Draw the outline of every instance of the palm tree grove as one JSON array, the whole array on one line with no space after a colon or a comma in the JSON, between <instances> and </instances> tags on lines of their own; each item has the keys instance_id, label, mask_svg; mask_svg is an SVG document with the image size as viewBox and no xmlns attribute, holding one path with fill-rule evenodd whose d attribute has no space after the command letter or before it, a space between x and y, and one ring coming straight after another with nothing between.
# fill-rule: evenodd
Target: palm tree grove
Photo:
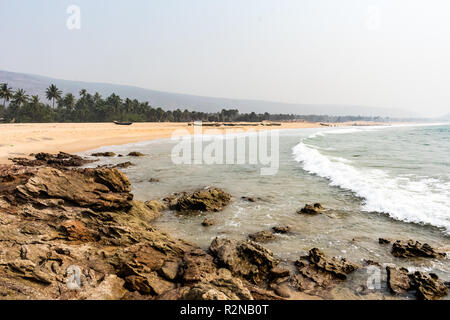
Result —
<instances>
[{"instance_id":1,"label":"palm tree grove","mask_svg":"<svg viewBox=\"0 0 450 320\"><path fill-rule=\"evenodd\" d=\"M91 94L85 89L80 90L77 97L71 93L65 94L52 83L46 90L45 95L46 101L42 101L38 95L29 96L23 89L12 90L6 82L0 86L0 98L2 102L0 106L0 118L3 122L10 123L78 122L109 122L113 121L152 122L179 122L202 121L230 122L234 121L257 122L268 120L274 121L287 120L319 122L372 121L381 121L389 118L354 116L297 115L292 114L246 113L241 113L236 109L223 109L219 112L201 112L177 109L173 110L164 110L160 107L152 107L149 103L127 98L123 99L114 93L104 99L98 92Z\"/></svg>"}]
</instances>

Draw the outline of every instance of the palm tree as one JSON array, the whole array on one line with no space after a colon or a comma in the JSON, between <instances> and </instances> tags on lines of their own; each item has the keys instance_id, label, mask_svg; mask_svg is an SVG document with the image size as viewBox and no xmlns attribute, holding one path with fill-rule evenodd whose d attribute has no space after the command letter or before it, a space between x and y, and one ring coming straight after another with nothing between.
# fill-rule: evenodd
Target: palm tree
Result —
<instances>
[{"instance_id":1,"label":"palm tree","mask_svg":"<svg viewBox=\"0 0 450 320\"><path fill-rule=\"evenodd\" d=\"M18 89L15 93L13 97L13 102L20 106L28 101L28 97L23 89Z\"/></svg>"},{"instance_id":2,"label":"palm tree","mask_svg":"<svg viewBox=\"0 0 450 320\"><path fill-rule=\"evenodd\" d=\"M85 89L81 89L79 93L80 96L84 98L87 94L87 90Z\"/></svg>"},{"instance_id":3,"label":"palm tree","mask_svg":"<svg viewBox=\"0 0 450 320\"><path fill-rule=\"evenodd\" d=\"M48 100L53 100L53 107L54 109L54 104L56 99L60 99L61 97L62 91L57 88L54 84L51 84L49 88L47 88L46 92L46 96Z\"/></svg>"},{"instance_id":4,"label":"palm tree","mask_svg":"<svg viewBox=\"0 0 450 320\"><path fill-rule=\"evenodd\" d=\"M7 84L8 83L3 83L0 88L0 98L2 98L4 99L3 104L3 108L4 110L6 106L6 102L10 100L13 96L13 92L11 87L10 89Z\"/></svg>"},{"instance_id":5,"label":"palm tree","mask_svg":"<svg viewBox=\"0 0 450 320\"><path fill-rule=\"evenodd\" d=\"M37 95L32 95L31 100L30 99L31 104L36 105L40 103L39 96Z\"/></svg>"}]
</instances>

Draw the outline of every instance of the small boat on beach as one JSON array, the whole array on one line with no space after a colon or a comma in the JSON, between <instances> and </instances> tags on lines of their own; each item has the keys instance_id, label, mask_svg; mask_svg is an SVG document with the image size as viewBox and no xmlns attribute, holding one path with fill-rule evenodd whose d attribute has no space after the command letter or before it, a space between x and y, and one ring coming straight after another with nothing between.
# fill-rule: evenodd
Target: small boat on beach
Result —
<instances>
[{"instance_id":1,"label":"small boat on beach","mask_svg":"<svg viewBox=\"0 0 450 320\"><path fill-rule=\"evenodd\" d=\"M116 121L112 121L117 125L130 125L134 123L132 122L126 122Z\"/></svg>"}]
</instances>

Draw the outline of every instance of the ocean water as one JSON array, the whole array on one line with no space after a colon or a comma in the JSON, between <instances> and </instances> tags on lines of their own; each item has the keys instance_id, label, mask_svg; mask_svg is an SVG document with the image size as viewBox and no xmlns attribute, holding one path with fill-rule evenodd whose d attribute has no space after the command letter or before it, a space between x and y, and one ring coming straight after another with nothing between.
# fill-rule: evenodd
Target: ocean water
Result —
<instances>
[{"instance_id":1,"label":"ocean water","mask_svg":"<svg viewBox=\"0 0 450 320\"><path fill-rule=\"evenodd\" d=\"M250 233L268 229L281 223L292 226L292 233L277 236L277 240L263 245L273 251L285 266L294 269L293 262L313 247L318 247L328 255L344 257L363 267L351 274L348 280L330 292L327 298L362 299L392 298L386 287L385 265L393 265L435 273L446 281L450 279L450 124L432 125L417 125L300 129L279 131L279 169L275 175L263 176L259 173L262 165L250 164L181 165L172 163L171 152L176 143L168 139L101 148L95 151L112 151L126 155L129 151L139 151L149 155L142 158L106 158L94 165L132 161L137 165L123 170L130 179L135 197L141 200L160 199L174 192L187 191L210 185L225 189L233 196L232 203L222 212L183 216L167 210L154 224L172 235L193 242L206 249L217 235L238 239L246 239ZM445 259L399 259L390 255L390 247L378 243L378 237L401 239L414 239L448 251ZM380 286L372 290L361 290L361 286L367 285L373 269L364 267L364 259L380 262ZM326 209L323 215L309 216L295 213L307 203L320 202ZM206 216L215 219L216 225L206 228L200 224ZM254 203L241 200L242 196L262 198ZM149 178L158 178L160 182L149 182Z\"/></svg>"}]
</instances>

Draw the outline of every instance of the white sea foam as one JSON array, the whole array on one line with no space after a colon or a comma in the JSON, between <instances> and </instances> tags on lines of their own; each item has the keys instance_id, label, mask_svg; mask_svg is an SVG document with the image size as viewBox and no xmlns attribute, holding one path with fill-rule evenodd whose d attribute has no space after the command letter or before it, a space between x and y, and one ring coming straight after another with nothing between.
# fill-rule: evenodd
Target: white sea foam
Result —
<instances>
[{"instance_id":1,"label":"white sea foam","mask_svg":"<svg viewBox=\"0 0 450 320\"><path fill-rule=\"evenodd\" d=\"M376 212L385 213L395 219L404 221L431 225L442 228L450 235L450 189L442 188L449 185L444 182L434 179L403 176L399 177L394 177L382 170L358 168L351 165L346 161L342 161L338 158L327 158L316 149L301 142L292 149L296 161L301 162L305 171L330 180L330 185L339 187L353 192L358 196L364 199L362 210L369 212Z\"/></svg>"}]
</instances>

